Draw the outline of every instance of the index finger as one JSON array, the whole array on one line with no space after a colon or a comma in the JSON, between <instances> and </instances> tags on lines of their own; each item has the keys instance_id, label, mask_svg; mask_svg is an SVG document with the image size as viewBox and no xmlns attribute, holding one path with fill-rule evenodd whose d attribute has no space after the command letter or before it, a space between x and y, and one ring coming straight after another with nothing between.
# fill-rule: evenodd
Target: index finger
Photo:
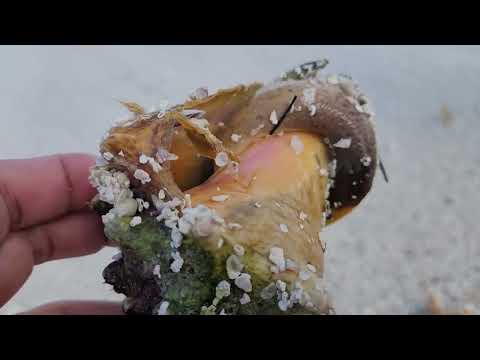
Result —
<instances>
[{"instance_id":1,"label":"index finger","mask_svg":"<svg viewBox=\"0 0 480 360\"><path fill-rule=\"evenodd\" d=\"M30 159L12 160L0 160L0 242L11 231L15 231L51 220L65 214L85 207L90 199L94 196L95 191L88 182L89 170L95 161L93 156L85 154L61 154Z\"/></svg>"}]
</instances>

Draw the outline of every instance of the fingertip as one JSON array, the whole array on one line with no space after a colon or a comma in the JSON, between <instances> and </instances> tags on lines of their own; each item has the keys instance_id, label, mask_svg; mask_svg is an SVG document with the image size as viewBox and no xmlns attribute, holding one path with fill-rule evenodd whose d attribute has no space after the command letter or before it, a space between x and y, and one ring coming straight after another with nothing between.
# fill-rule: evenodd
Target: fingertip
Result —
<instances>
[{"instance_id":1,"label":"fingertip","mask_svg":"<svg viewBox=\"0 0 480 360\"><path fill-rule=\"evenodd\" d=\"M29 159L11 160L0 160L0 215L9 223L0 227L0 236L4 236L7 231L15 231L27 228L33 225L44 223L68 213L85 209L96 193L89 181L90 169L95 163L95 157L89 154L79 153L69 153L38 157Z\"/></svg>"}]
</instances>

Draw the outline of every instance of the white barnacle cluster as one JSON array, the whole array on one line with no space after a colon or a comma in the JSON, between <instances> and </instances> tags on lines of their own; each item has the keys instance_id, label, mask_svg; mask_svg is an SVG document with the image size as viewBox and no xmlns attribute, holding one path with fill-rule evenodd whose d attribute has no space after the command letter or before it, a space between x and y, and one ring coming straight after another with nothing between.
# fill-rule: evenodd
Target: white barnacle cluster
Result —
<instances>
[{"instance_id":1,"label":"white barnacle cluster","mask_svg":"<svg viewBox=\"0 0 480 360\"><path fill-rule=\"evenodd\" d=\"M276 299L278 307L281 311L285 312L287 311L297 304L312 308L316 307L315 306L312 301L312 297L304 288L302 284L304 280L299 277L299 280L294 281L289 288L285 282L281 280L269 283L266 287L261 290L260 297L265 300L273 299L276 295ZM319 291L324 291L323 283L318 283L322 290Z\"/></svg>"},{"instance_id":2,"label":"white barnacle cluster","mask_svg":"<svg viewBox=\"0 0 480 360\"><path fill-rule=\"evenodd\" d=\"M114 206L107 214L102 216L102 220L105 224L117 217L132 216L136 214L138 206L137 200L133 199L133 194L130 188L130 182L126 174L122 172L113 170L110 171L100 167L96 167L91 170L89 180L92 186L97 190L99 200Z\"/></svg>"},{"instance_id":3,"label":"white barnacle cluster","mask_svg":"<svg viewBox=\"0 0 480 360\"><path fill-rule=\"evenodd\" d=\"M157 314L160 315L167 315L168 313L167 308L168 310L169 304L169 302L167 301L163 301L160 305Z\"/></svg>"},{"instance_id":4,"label":"white barnacle cluster","mask_svg":"<svg viewBox=\"0 0 480 360\"><path fill-rule=\"evenodd\" d=\"M272 273L277 273L285 271L286 267L286 261L284 255L284 251L282 248L278 247L272 247L269 254L268 258L273 264L271 268Z\"/></svg>"},{"instance_id":5,"label":"white barnacle cluster","mask_svg":"<svg viewBox=\"0 0 480 360\"><path fill-rule=\"evenodd\" d=\"M200 87L196 89L188 96L193 100L201 100L206 98L207 96L208 98L208 89L205 87Z\"/></svg>"},{"instance_id":6,"label":"white barnacle cluster","mask_svg":"<svg viewBox=\"0 0 480 360\"><path fill-rule=\"evenodd\" d=\"M242 247L238 247L233 251L237 253L229 256L226 261L226 267L227 275L229 279L234 280L234 284L239 288L248 293L252 291L251 275L241 271L245 268L241 260L242 255L238 255L239 253L244 254L244 250Z\"/></svg>"},{"instance_id":7,"label":"white barnacle cluster","mask_svg":"<svg viewBox=\"0 0 480 360\"><path fill-rule=\"evenodd\" d=\"M131 227L134 227L142 223L142 218L139 216L135 216L131 219L130 223L129 223Z\"/></svg>"},{"instance_id":8,"label":"white barnacle cluster","mask_svg":"<svg viewBox=\"0 0 480 360\"><path fill-rule=\"evenodd\" d=\"M112 153L108 152L104 152L103 154L103 158L107 161L109 161L113 159L114 157L114 155Z\"/></svg>"},{"instance_id":9,"label":"white barnacle cluster","mask_svg":"<svg viewBox=\"0 0 480 360\"><path fill-rule=\"evenodd\" d=\"M149 160L151 158L142 153L139 157L139 162L142 164L146 164Z\"/></svg>"},{"instance_id":10,"label":"white barnacle cluster","mask_svg":"<svg viewBox=\"0 0 480 360\"><path fill-rule=\"evenodd\" d=\"M238 134L233 133L231 136L231 140L235 143L238 143L240 140L242 136Z\"/></svg>"},{"instance_id":11,"label":"white barnacle cluster","mask_svg":"<svg viewBox=\"0 0 480 360\"><path fill-rule=\"evenodd\" d=\"M127 197L131 195L130 186L130 181L125 173L118 171L109 171L101 167L99 168L93 168L90 174L89 180L92 186L97 189L100 200L113 205L121 198Z\"/></svg>"},{"instance_id":12,"label":"white barnacle cluster","mask_svg":"<svg viewBox=\"0 0 480 360\"><path fill-rule=\"evenodd\" d=\"M276 274L286 270L289 270L297 273L297 279L292 282L289 287L284 281L279 279L269 284L261 290L260 295L261 298L266 300L274 298L276 296L277 305L281 311L286 311L291 308L296 304L299 304L303 306L314 308L313 300L309 293L305 290L302 283L314 277L317 272L317 268L311 264L307 264L304 266L299 266L294 260L285 257L283 249L279 247L271 247L268 259L274 264L271 268L272 272Z\"/></svg>"},{"instance_id":13,"label":"white barnacle cluster","mask_svg":"<svg viewBox=\"0 0 480 360\"><path fill-rule=\"evenodd\" d=\"M304 149L304 145L300 138L296 135L295 135L291 137L290 145L296 155L298 155L302 153Z\"/></svg>"},{"instance_id":14,"label":"white barnacle cluster","mask_svg":"<svg viewBox=\"0 0 480 360\"><path fill-rule=\"evenodd\" d=\"M162 167L153 157L150 157L142 153L139 158L139 162L142 164L147 164L147 163L151 166L152 170L156 173L160 172L163 168Z\"/></svg>"},{"instance_id":15,"label":"white barnacle cluster","mask_svg":"<svg viewBox=\"0 0 480 360\"><path fill-rule=\"evenodd\" d=\"M160 213L155 219L160 222L163 221L165 226L171 229L171 247L175 249L180 248L182 240L183 237L178 225L179 221L179 211L178 207L182 206L183 202L179 199L175 197L171 200L167 201L162 200L158 197L165 194L160 189L159 196L152 195L152 200L156 208Z\"/></svg>"},{"instance_id":16,"label":"white barnacle cluster","mask_svg":"<svg viewBox=\"0 0 480 360\"><path fill-rule=\"evenodd\" d=\"M246 293L245 292L239 300L240 304L244 305L250 303L251 301L251 300L250 296Z\"/></svg>"},{"instance_id":17,"label":"white barnacle cluster","mask_svg":"<svg viewBox=\"0 0 480 360\"><path fill-rule=\"evenodd\" d=\"M181 246L184 235L192 234L198 237L208 236L213 230L214 225L224 225L224 220L216 214L210 209L202 205L194 207L185 207L185 202L175 197L170 200L164 201L165 195L164 191L160 190L158 196L152 194L152 200L159 214L156 218L157 221L161 222L172 231L170 233L171 240L170 245L173 250L171 254L172 262L170 266L171 271L175 272L179 272L182 268L184 261L178 250Z\"/></svg>"},{"instance_id":18,"label":"white barnacle cluster","mask_svg":"<svg viewBox=\"0 0 480 360\"><path fill-rule=\"evenodd\" d=\"M213 230L213 226L224 223L223 219L217 215L211 210L203 205L199 205L195 207L183 207L181 216L179 210L184 204L179 198L174 198L164 202L165 195L164 191L160 189L159 196L152 195L152 200L156 208L160 214L156 217L156 221L163 222L165 226L171 228L171 246L174 250L171 255L173 261L170 265L170 270L175 273L180 271L184 263L184 261L178 250L181 247L183 236L191 233L195 236L201 237L208 236Z\"/></svg>"},{"instance_id":19,"label":"white barnacle cluster","mask_svg":"<svg viewBox=\"0 0 480 360\"><path fill-rule=\"evenodd\" d=\"M287 311L289 307L293 306L293 301L292 303L289 301L292 295L289 296L287 289L287 284L281 280L277 280L276 282L272 282L262 289L260 293L260 297L265 300L269 300L277 296L277 302L278 306L281 311Z\"/></svg>"},{"instance_id":20,"label":"white barnacle cluster","mask_svg":"<svg viewBox=\"0 0 480 360\"><path fill-rule=\"evenodd\" d=\"M363 166L368 167L371 163L372 160L370 156L365 156L361 158L360 161L361 162Z\"/></svg>"},{"instance_id":21,"label":"white barnacle cluster","mask_svg":"<svg viewBox=\"0 0 480 360\"><path fill-rule=\"evenodd\" d=\"M302 94L303 96L303 100L304 104L308 107L309 106L314 105L315 101L316 92L316 88L314 87L309 87L304 89Z\"/></svg>"},{"instance_id":22,"label":"white barnacle cluster","mask_svg":"<svg viewBox=\"0 0 480 360\"><path fill-rule=\"evenodd\" d=\"M351 144L351 138L341 138L341 139L337 141L337 142L333 144L334 147L346 149L350 148Z\"/></svg>"},{"instance_id":23,"label":"white barnacle cluster","mask_svg":"<svg viewBox=\"0 0 480 360\"><path fill-rule=\"evenodd\" d=\"M226 267L227 275L229 279L233 280L240 276L242 270L243 270L244 266L239 256L235 255L231 255L227 258L226 263Z\"/></svg>"},{"instance_id":24,"label":"white barnacle cluster","mask_svg":"<svg viewBox=\"0 0 480 360\"><path fill-rule=\"evenodd\" d=\"M337 161L338 160L334 159L328 164L328 172L331 179L335 178L336 174L337 165Z\"/></svg>"},{"instance_id":25,"label":"white barnacle cluster","mask_svg":"<svg viewBox=\"0 0 480 360\"><path fill-rule=\"evenodd\" d=\"M180 271L184 263L184 261L179 252L177 250L176 252L172 252L171 255L173 259L173 261L170 265L170 270L171 268L172 272L177 273Z\"/></svg>"},{"instance_id":26,"label":"white barnacle cluster","mask_svg":"<svg viewBox=\"0 0 480 360\"><path fill-rule=\"evenodd\" d=\"M160 265L161 264L156 264L154 267L152 272L154 276L158 277L159 279L161 278Z\"/></svg>"},{"instance_id":27,"label":"white barnacle cluster","mask_svg":"<svg viewBox=\"0 0 480 360\"><path fill-rule=\"evenodd\" d=\"M331 207L329 199L330 194L330 190L333 188L336 174L337 162L338 160L334 159L328 163L328 169L326 172L329 176L327 180L325 188L324 201L325 205L324 210L322 214L322 227L326 226L326 219L330 216L331 212ZM321 175L324 177L325 171L320 170L322 171Z\"/></svg>"},{"instance_id":28,"label":"white barnacle cluster","mask_svg":"<svg viewBox=\"0 0 480 360\"><path fill-rule=\"evenodd\" d=\"M182 111L182 114L187 117L190 124L194 127L202 131L203 132L207 132L209 131L209 127L210 125L208 120L202 117L205 115L205 111L201 110L193 109L186 109ZM220 123L219 126L221 126Z\"/></svg>"},{"instance_id":29,"label":"white barnacle cluster","mask_svg":"<svg viewBox=\"0 0 480 360\"><path fill-rule=\"evenodd\" d=\"M275 110L273 110L270 115L270 119L269 117L270 122L274 125L277 125L278 123L278 119L277 114Z\"/></svg>"},{"instance_id":30,"label":"white barnacle cluster","mask_svg":"<svg viewBox=\"0 0 480 360\"><path fill-rule=\"evenodd\" d=\"M301 221L305 221L308 217L308 215L302 211L301 211L299 215L299 217Z\"/></svg>"},{"instance_id":31,"label":"white barnacle cluster","mask_svg":"<svg viewBox=\"0 0 480 360\"><path fill-rule=\"evenodd\" d=\"M166 227L170 228L170 245L173 250L171 254L172 261L170 265L170 270L176 273L180 271L184 263L184 261L178 250L181 246L183 238L183 234L187 234L190 229L186 229L181 223L179 213L180 213L178 208L185 204L179 199L175 197L173 199L166 201L161 200L165 197L164 191L160 190L158 196L152 194L152 201L159 214L156 218L156 221L163 222Z\"/></svg>"},{"instance_id":32,"label":"white barnacle cluster","mask_svg":"<svg viewBox=\"0 0 480 360\"><path fill-rule=\"evenodd\" d=\"M164 148L160 148L157 150L156 157L157 159L160 164L162 164L167 161L173 161L178 160L178 156L175 154L171 153L167 150Z\"/></svg>"},{"instance_id":33,"label":"white barnacle cluster","mask_svg":"<svg viewBox=\"0 0 480 360\"><path fill-rule=\"evenodd\" d=\"M148 209L150 204L145 200L138 198L133 198L133 193L130 189L130 182L126 174L122 172L114 170L109 170L100 167L92 168L89 179L92 186L96 188L99 200L103 201L109 204L113 205L112 209L106 214L102 216L103 223L106 224L114 219L118 217L132 217L129 224L133 227L141 224L142 220L140 216L134 216L137 212L141 212L145 209Z\"/></svg>"},{"instance_id":34,"label":"white barnacle cluster","mask_svg":"<svg viewBox=\"0 0 480 360\"><path fill-rule=\"evenodd\" d=\"M301 211L299 215L300 220L301 222L305 222L306 219L307 221L308 216L307 214L302 211ZM304 229L304 225L303 223L299 223L299 227L302 231Z\"/></svg>"},{"instance_id":35,"label":"white barnacle cluster","mask_svg":"<svg viewBox=\"0 0 480 360\"><path fill-rule=\"evenodd\" d=\"M207 237L214 231L215 227L225 225L224 219L217 215L215 211L201 204L194 207L184 208L182 216L179 220L179 230L184 234L192 234L196 237Z\"/></svg>"},{"instance_id":36,"label":"white barnacle cluster","mask_svg":"<svg viewBox=\"0 0 480 360\"><path fill-rule=\"evenodd\" d=\"M217 306L221 300L230 296L231 292L231 286L229 282L225 280L221 280L217 285L215 291L215 297L212 302L211 306L202 306L200 314L203 315L216 315ZM227 315L223 308L218 315Z\"/></svg>"},{"instance_id":37,"label":"white barnacle cluster","mask_svg":"<svg viewBox=\"0 0 480 360\"><path fill-rule=\"evenodd\" d=\"M239 300L240 304L244 305L251 302L249 294L253 288L251 280L251 275L242 271L244 268L241 259L245 252L244 248L238 244L233 247L235 254L231 254L226 261L226 269L229 280L222 280L217 285L215 291L215 297L212 303L209 307L203 306L200 314L214 314L220 301L225 298L231 295L231 285L230 280L233 280L233 284L244 292Z\"/></svg>"},{"instance_id":38,"label":"white barnacle cluster","mask_svg":"<svg viewBox=\"0 0 480 360\"><path fill-rule=\"evenodd\" d=\"M182 243L183 237L183 236L180 230L176 227L172 227L171 232L171 247L176 249L180 247Z\"/></svg>"},{"instance_id":39,"label":"white barnacle cluster","mask_svg":"<svg viewBox=\"0 0 480 360\"><path fill-rule=\"evenodd\" d=\"M135 179L139 180L142 184L143 185L147 184L147 183L151 182L151 178L148 172L145 171L141 169L136 169L133 175Z\"/></svg>"},{"instance_id":40,"label":"white barnacle cluster","mask_svg":"<svg viewBox=\"0 0 480 360\"><path fill-rule=\"evenodd\" d=\"M136 200L138 205L138 212L142 212L145 208L145 210L149 209L150 205L149 202L144 200L140 198L138 198L134 200Z\"/></svg>"},{"instance_id":41,"label":"white barnacle cluster","mask_svg":"<svg viewBox=\"0 0 480 360\"><path fill-rule=\"evenodd\" d=\"M216 299L220 300L225 297L227 297L230 295L231 287L230 283L228 281L224 280L220 281L216 288Z\"/></svg>"},{"instance_id":42,"label":"white barnacle cluster","mask_svg":"<svg viewBox=\"0 0 480 360\"><path fill-rule=\"evenodd\" d=\"M237 287L248 293L252 291L251 275L250 275L247 273L241 273L238 277L234 279L234 282Z\"/></svg>"},{"instance_id":43,"label":"white barnacle cluster","mask_svg":"<svg viewBox=\"0 0 480 360\"><path fill-rule=\"evenodd\" d=\"M215 159L215 164L220 167L224 167L224 166L228 165L229 161L229 157L227 153L222 151L222 152L217 153Z\"/></svg>"}]
</instances>

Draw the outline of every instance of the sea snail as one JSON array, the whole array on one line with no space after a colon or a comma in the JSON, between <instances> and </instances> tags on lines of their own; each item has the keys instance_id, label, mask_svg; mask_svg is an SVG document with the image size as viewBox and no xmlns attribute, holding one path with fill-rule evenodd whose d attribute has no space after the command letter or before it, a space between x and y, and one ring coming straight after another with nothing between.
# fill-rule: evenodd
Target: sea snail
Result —
<instances>
[{"instance_id":1,"label":"sea snail","mask_svg":"<svg viewBox=\"0 0 480 360\"><path fill-rule=\"evenodd\" d=\"M155 314L325 314L333 310L323 277L325 244L319 235L324 226L342 217L362 201L371 188L377 165L376 141L370 103L350 77L343 75L321 75L326 62L319 61L302 65L267 85L256 83L238 86L209 95L205 89L200 89L182 104L147 113L135 103L124 103L132 112L132 117L109 131L101 145L102 160L91 170L90 182L99 191L91 205L102 215L106 236L119 245L122 254L104 270L104 279L118 292L126 295L125 308L126 313Z\"/></svg>"}]
</instances>

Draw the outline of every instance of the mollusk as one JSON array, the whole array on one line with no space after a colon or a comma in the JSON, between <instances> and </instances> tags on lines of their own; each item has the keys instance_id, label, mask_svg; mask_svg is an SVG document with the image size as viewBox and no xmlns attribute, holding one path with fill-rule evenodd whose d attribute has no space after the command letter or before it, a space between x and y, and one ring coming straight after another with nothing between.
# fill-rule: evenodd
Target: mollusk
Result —
<instances>
[{"instance_id":1,"label":"mollusk","mask_svg":"<svg viewBox=\"0 0 480 360\"><path fill-rule=\"evenodd\" d=\"M99 148L105 160L92 169L90 180L99 192L91 205L103 215L106 236L119 244L123 255L104 270L104 277L117 291L126 295L125 310L132 313L200 314L321 314L331 312L331 303L326 291L323 276L325 244L319 235L323 227L339 219L358 205L370 190L377 165L377 152L371 104L350 77L343 75L321 75L326 62L319 61L302 65L269 84L241 85L209 95L204 89L182 104L148 113L135 103L124 103L132 112L132 118L110 129Z\"/></svg>"}]
</instances>

